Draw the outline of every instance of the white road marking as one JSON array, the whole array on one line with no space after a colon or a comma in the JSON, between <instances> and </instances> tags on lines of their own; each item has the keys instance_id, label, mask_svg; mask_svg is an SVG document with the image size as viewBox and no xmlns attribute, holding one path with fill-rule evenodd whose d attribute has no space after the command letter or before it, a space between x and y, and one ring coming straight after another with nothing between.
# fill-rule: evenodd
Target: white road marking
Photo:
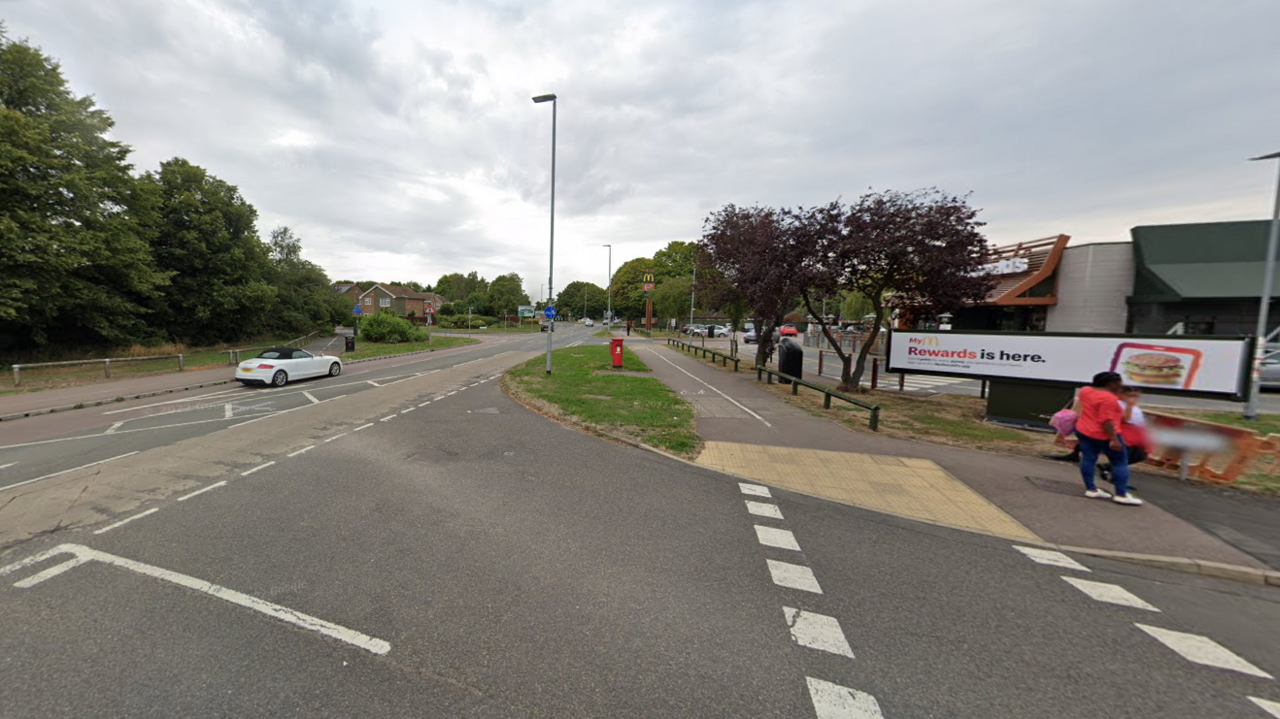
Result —
<instances>
[{"instance_id":1,"label":"white road marking","mask_svg":"<svg viewBox=\"0 0 1280 719\"><path fill-rule=\"evenodd\" d=\"M427 401L422 403L417 406L421 408L431 404L431 399Z\"/></svg>"},{"instance_id":2,"label":"white road marking","mask_svg":"<svg viewBox=\"0 0 1280 719\"><path fill-rule=\"evenodd\" d=\"M274 465L277 462L273 461L270 461L241 473L240 477L247 476L267 467Z\"/></svg>"},{"instance_id":3,"label":"white road marking","mask_svg":"<svg viewBox=\"0 0 1280 719\"><path fill-rule=\"evenodd\" d=\"M1086 572L1092 571L1061 552L1038 548L1013 545L1015 549L1034 561L1040 564Z\"/></svg>"},{"instance_id":4,"label":"white road marking","mask_svg":"<svg viewBox=\"0 0 1280 719\"><path fill-rule=\"evenodd\" d=\"M0 465L0 470L6 469L10 467L12 467L18 464L18 462L12 462L2 465Z\"/></svg>"},{"instance_id":5,"label":"white road marking","mask_svg":"<svg viewBox=\"0 0 1280 719\"><path fill-rule=\"evenodd\" d=\"M783 519L782 513L776 505L748 500L744 500L749 513L754 515L767 517L780 520Z\"/></svg>"},{"instance_id":6,"label":"white road marking","mask_svg":"<svg viewBox=\"0 0 1280 719\"><path fill-rule=\"evenodd\" d=\"M36 482L92 467L137 454L139 451L133 451L128 453L53 473L16 483L0 487L0 491L5 491Z\"/></svg>"},{"instance_id":7,"label":"white road marking","mask_svg":"<svg viewBox=\"0 0 1280 719\"><path fill-rule=\"evenodd\" d=\"M354 429L353 432L357 432L369 427L373 426L373 423L367 423Z\"/></svg>"},{"instance_id":8,"label":"white road marking","mask_svg":"<svg viewBox=\"0 0 1280 719\"><path fill-rule=\"evenodd\" d=\"M799 645L848 657L852 659L854 655L837 620L833 617L783 606L784 615L793 640Z\"/></svg>"},{"instance_id":9,"label":"white road marking","mask_svg":"<svg viewBox=\"0 0 1280 719\"><path fill-rule=\"evenodd\" d=\"M33 587L46 580L57 576L90 560L77 556L69 560L56 565L20 581L15 582L13 586L24 589Z\"/></svg>"},{"instance_id":10,"label":"white road marking","mask_svg":"<svg viewBox=\"0 0 1280 719\"><path fill-rule=\"evenodd\" d=\"M1139 628L1191 662L1238 672L1267 679L1274 679L1272 675L1264 671L1207 637L1139 624L1135 624Z\"/></svg>"},{"instance_id":11,"label":"white road marking","mask_svg":"<svg viewBox=\"0 0 1280 719\"><path fill-rule=\"evenodd\" d=\"M456 368L487 359L492 359L490 358L479 358L472 360L454 365L453 368Z\"/></svg>"},{"instance_id":12,"label":"white road marking","mask_svg":"<svg viewBox=\"0 0 1280 719\"><path fill-rule=\"evenodd\" d=\"M92 534L99 535L124 525L131 522L159 511L159 508L152 508L124 519L100 529L94 531Z\"/></svg>"},{"instance_id":13,"label":"white road marking","mask_svg":"<svg viewBox=\"0 0 1280 719\"><path fill-rule=\"evenodd\" d=\"M447 392L445 396L451 396L457 393L457 390L453 391Z\"/></svg>"},{"instance_id":14,"label":"white road marking","mask_svg":"<svg viewBox=\"0 0 1280 719\"><path fill-rule=\"evenodd\" d=\"M108 429L104 431L104 434L112 434L121 426L126 422L121 421L113 423Z\"/></svg>"},{"instance_id":15,"label":"white road marking","mask_svg":"<svg viewBox=\"0 0 1280 719\"><path fill-rule=\"evenodd\" d=\"M303 391L302 394L314 404L320 403L320 400L307 391Z\"/></svg>"},{"instance_id":16,"label":"white road marking","mask_svg":"<svg viewBox=\"0 0 1280 719\"><path fill-rule=\"evenodd\" d=\"M379 420L381 422L386 422L396 418L397 415L390 415L392 416L385 417Z\"/></svg>"},{"instance_id":17,"label":"white road marking","mask_svg":"<svg viewBox=\"0 0 1280 719\"><path fill-rule=\"evenodd\" d=\"M417 408L411 407L401 411L400 414L406 414L415 410Z\"/></svg>"},{"instance_id":18,"label":"white road marking","mask_svg":"<svg viewBox=\"0 0 1280 719\"><path fill-rule=\"evenodd\" d=\"M375 387L381 387L382 385L372 380L367 380L366 382L371 385Z\"/></svg>"},{"instance_id":19,"label":"white road marking","mask_svg":"<svg viewBox=\"0 0 1280 719\"><path fill-rule=\"evenodd\" d=\"M480 385L479 381L470 385L468 386L471 387L476 387Z\"/></svg>"},{"instance_id":20,"label":"white road marking","mask_svg":"<svg viewBox=\"0 0 1280 719\"><path fill-rule=\"evenodd\" d=\"M317 445L311 445L304 448L298 450L294 452L287 454L286 456L291 458L304 453L314 448Z\"/></svg>"},{"instance_id":21,"label":"white road marking","mask_svg":"<svg viewBox=\"0 0 1280 719\"><path fill-rule=\"evenodd\" d=\"M762 417L750 409L735 400L717 388L705 382L672 362L656 350L652 348L647 349L663 360L688 376L714 391L721 396L753 417L760 421L768 427L772 427L772 425Z\"/></svg>"},{"instance_id":22,"label":"white road marking","mask_svg":"<svg viewBox=\"0 0 1280 719\"><path fill-rule=\"evenodd\" d=\"M869 694L810 677L806 677L811 699L818 719L883 719L883 715L876 699Z\"/></svg>"},{"instance_id":23,"label":"white road marking","mask_svg":"<svg viewBox=\"0 0 1280 719\"><path fill-rule=\"evenodd\" d=\"M1063 580L1080 590L1092 598L1099 601L1156 612L1161 612L1158 608L1141 599L1124 588L1114 584L1092 581L1069 576L1060 576Z\"/></svg>"},{"instance_id":24,"label":"white road marking","mask_svg":"<svg viewBox=\"0 0 1280 719\"><path fill-rule=\"evenodd\" d=\"M742 494L764 497L770 497L772 496L769 489L763 486L740 482L739 484L740 490Z\"/></svg>"},{"instance_id":25,"label":"white road marking","mask_svg":"<svg viewBox=\"0 0 1280 719\"><path fill-rule=\"evenodd\" d=\"M231 419L234 414L234 408L232 403L226 403L224 406L224 419Z\"/></svg>"},{"instance_id":26,"label":"white road marking","mask_svg":"<svg viewBox=\"0 0 1280 719\"><path fill-rule=\"evenodd\" d=\"M227 481L223 480L199 489L181 497L177 498L177 501L186 501L186 500L212 490L226 485Z\"/></svg>"},{"instance_id":27,"label":"white road marking","mask_svg":"<svg viewBox=\"0 0 1280 719\"><path fill-rule=\"evenodd\" d=\"M348 433L342 433L326 439L323 441L327 443L337 439L344 436L347 436Z\"/></svg>"},{"instance_id":28,"label":"white road marking","mask_svg":"<svg viewBox=\"0 0 1280 719\"><path fill-rule=\"evenodd\" d=\"M1249 700L1278 719L1280 719L1280 703L1250 696Z\"/></svg>"},{"instance_id":29,"label":"white road marking","mask_svg":"<svg viewBox=\"0 0 1280 719\"><path fill-rule=\"evenodd\" d=\"M55 556L70 553L80 563L96 561L181 586L258 612L309 631L319 633L379 655L385 655L391 648L388 642L317 618L309 615L186 575L74 544L64 544L0 569L0 576ZM61 568L60 573L76 565Z\"/></svg>"},{"instance_id":30,"label":"white road marking","mask_svg":"<svg viewBox=\"0 0 1280 719\"><path fill-rule=\"evenodd\" d=\"M794 537L793 533L787 530L755 525L755 529L759 543L763 545L796 551L800 551L800 548Z\"/></svg>"},{"instance_id":31,"label":"white road marking","mask_svg":"<svg viewBox=\"0 0 1280 719\"><path fill-rule=\"evenodd\" d=\"M822 591L813 572L809 567L772 560L766 560L774 583L778 585L810 592L820 594Z\"/></svg>"}]
</instances>

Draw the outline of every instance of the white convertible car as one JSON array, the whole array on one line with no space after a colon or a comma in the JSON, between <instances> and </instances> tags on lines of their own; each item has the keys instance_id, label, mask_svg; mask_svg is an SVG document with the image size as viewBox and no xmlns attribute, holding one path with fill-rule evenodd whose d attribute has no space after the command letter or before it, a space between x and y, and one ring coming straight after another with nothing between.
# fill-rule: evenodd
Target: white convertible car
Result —
<instances>
[{"instance_id":1,"label":"white convertible car","mask_svg":"<svg viewBox=\"0 0 1280 719\"><path fill-rule=\"evenodd\" d=\"M321 354L313 354L305 350L282 347L266 349L256 358L241 362L237 367L235 379L245 384L270 384L278 387L286 385L289 381L326 375L337 376L342 372L342 361L337 357Z\"/></svg>"}]
</instances>

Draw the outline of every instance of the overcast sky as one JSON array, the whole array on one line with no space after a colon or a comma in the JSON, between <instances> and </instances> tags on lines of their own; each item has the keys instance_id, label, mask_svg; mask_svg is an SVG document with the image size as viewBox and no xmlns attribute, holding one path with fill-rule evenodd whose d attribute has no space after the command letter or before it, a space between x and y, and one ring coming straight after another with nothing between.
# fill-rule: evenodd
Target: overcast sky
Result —
<instances>
[{"instance_id":1,"label":"overcast sky","mask_svg":"<svg viewBox=\"0 0 1280 719\"><path fill-rule=\"evenodd\" d=\"M551 107L530 102L535 93L559 94L555 285L578 279L605 283L607 243L613 243L613 267L678 239L697 239L706 213L726 203L815 204L875 189L939 188L973 196L993 241L1003 243L1066 233L1080 242L1128 240L1128 227L1141 224L1267 217L1277 168L1244 159L1280 149L1280 4L1274 0L1227 0L1215 3L1109 0L833 0L808 2L455 0L0 0L10 37L27 38L61 61L76 93L91 94L113 117L139 171L181 155L237 186L260 213L260 234L287 223L303 238L305 255L335 278L434 281L446 271L519 272L534 300L547 274Z\"/></svg>"}]
</instances>

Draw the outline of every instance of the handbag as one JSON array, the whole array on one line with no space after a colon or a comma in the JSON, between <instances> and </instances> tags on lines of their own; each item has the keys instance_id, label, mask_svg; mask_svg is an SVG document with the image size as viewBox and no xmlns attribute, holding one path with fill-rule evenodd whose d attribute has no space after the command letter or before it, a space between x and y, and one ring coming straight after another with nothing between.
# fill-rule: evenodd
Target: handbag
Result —
<instances>
[{"instance_id":1,"label":"handbag","mask_svg":"<svg viewBox=\"0 0 1280 719\"><path fill-rule=\"evenodd\" d=\"M1079 414L1071 408L1075 401L1074 397L1066 407L1058 411L1050 418L1049 423L1058 433L1062 438L1069 438L1074 434L1077 422L1079 418Z\"/></svg>"}]
</instances>

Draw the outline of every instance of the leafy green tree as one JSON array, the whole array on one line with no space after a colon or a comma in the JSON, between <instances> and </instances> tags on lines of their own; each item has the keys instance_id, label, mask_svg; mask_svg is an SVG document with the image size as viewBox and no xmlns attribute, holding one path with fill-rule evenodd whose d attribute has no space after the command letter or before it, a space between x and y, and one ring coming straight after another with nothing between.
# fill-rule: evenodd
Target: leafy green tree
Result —
<instances>
[{"instance_id":1,"label":"leafy green tree","mask_svg":"<svg viewBox=\"0 0 1280 719\"><path fill-rule=\"evenodd\" d=\"M516 273L508 273L497 277L489 284L486 302L489 312L497 314L504 313L515 313L519 305L528 304L529 299L523 288L523 279Z\"/></svg>"},{"instance_id":2,"label":"leafy green tree","mask_svg":"<svg viewBox=\"0 0 1280 719\"><path fill-rule=\"evenodd\" d=\"M651 295L654 302L654 319L661 318L664 327L666 320L675 318L679 327L679 318L685 318L686 323L689 314L693 283L691 275L667 279L658 284L655 290Z\"/></svg>"},{"instance_id":3,"label":"leafy green tree","mask_svg":"<svg viewBox=\"0 0 1280 719\"><path fill-rule=\"evenodd\" d=\"M277 303L269 322L271 330L278 332L302 334L311 331L321 325L335 323L351 313L346 298L333 292L325 272L319 266L301 258L301 241L289 227L277 227L272 231L269 242L270 270L267 279L277 288Z\"/></svg>"},{"instance_id":4,"label":"leafy green tree","mask_svg":"<svg viewBox=\"0 0 1280 719\"><path fill-rule=\"evenodd\" d=\"M184 159L176 158L162 163L159 172L145 174L140 181L150 185L158 197L154 209L140 220L152 233L153 256L159 269L173 273L170 285L154 306L157 321L172 338L198 344L236 340L268 331L272 311L276 305L276 289L266 280L272 271L267 247L256 235L256 210L242 197L238 189Z\"/></svg>"},{"instance_id":5,"label":"leafy green tree","mask_svg":"<svg viewBox=\"0 0 1280 719\"><path fill-rule=\"evenodd\" d=\"M469 307L473 315L487 314L488 308L488 297L485 292L477 290L468 295L463 302L456 303L459 314L464 314Z\"/></svg>"},{"instance_id":6,"label":"leafy green tree","mask_svg":"<svg viewBox=\"0 0 1280 719\"><path fill-rule=\"evenodd\" d=\"M653 259L641 257L624 262L615 272L612 281L613 306L615 314L621 318L644 318L644 295L642 285L644 274L653 267Z\"/></svg>"},{"instance_id":7,"label":"leafy green tree","mask_svg":"<svg viewBox=\"0 0 1280 719\"><path fill-rule=\"evenodd\" d=\"M581 281L571 281L557 295L554 306L563 312L569 313L576 317L582 316L602 319L608 307L606 290L592 283ZM584 298L586 314L584 316Z\"/></svg>"},{"instance_id":8,"label":"leafy green tree","mask_svg":"<svg viewBox=\"0 0 1280 719\"><path fill-rule=\"evenodd\" d=\"M124 343L148 339L147 309L169 278L169 272L158 271L150 255L144 230L135 223L130 211L146 201L129 171L128 147L107 137L114 121L88 97L75 97L55 61L25 42L8 40L0 23L0 344L26 348L44 344Z\"/></svg>"},{"instance_id":9,"label":"leafy green tree","mask_svg":"<svg viewBox=\"0 0 1280 719\"><path fill-rule=\"evenodd\" d=\"M692 276L697 246L695 242L679 241L672 241L664 248L657 251L654 255L651 265L657 279Z\"/></svg>"}]
</instances>

